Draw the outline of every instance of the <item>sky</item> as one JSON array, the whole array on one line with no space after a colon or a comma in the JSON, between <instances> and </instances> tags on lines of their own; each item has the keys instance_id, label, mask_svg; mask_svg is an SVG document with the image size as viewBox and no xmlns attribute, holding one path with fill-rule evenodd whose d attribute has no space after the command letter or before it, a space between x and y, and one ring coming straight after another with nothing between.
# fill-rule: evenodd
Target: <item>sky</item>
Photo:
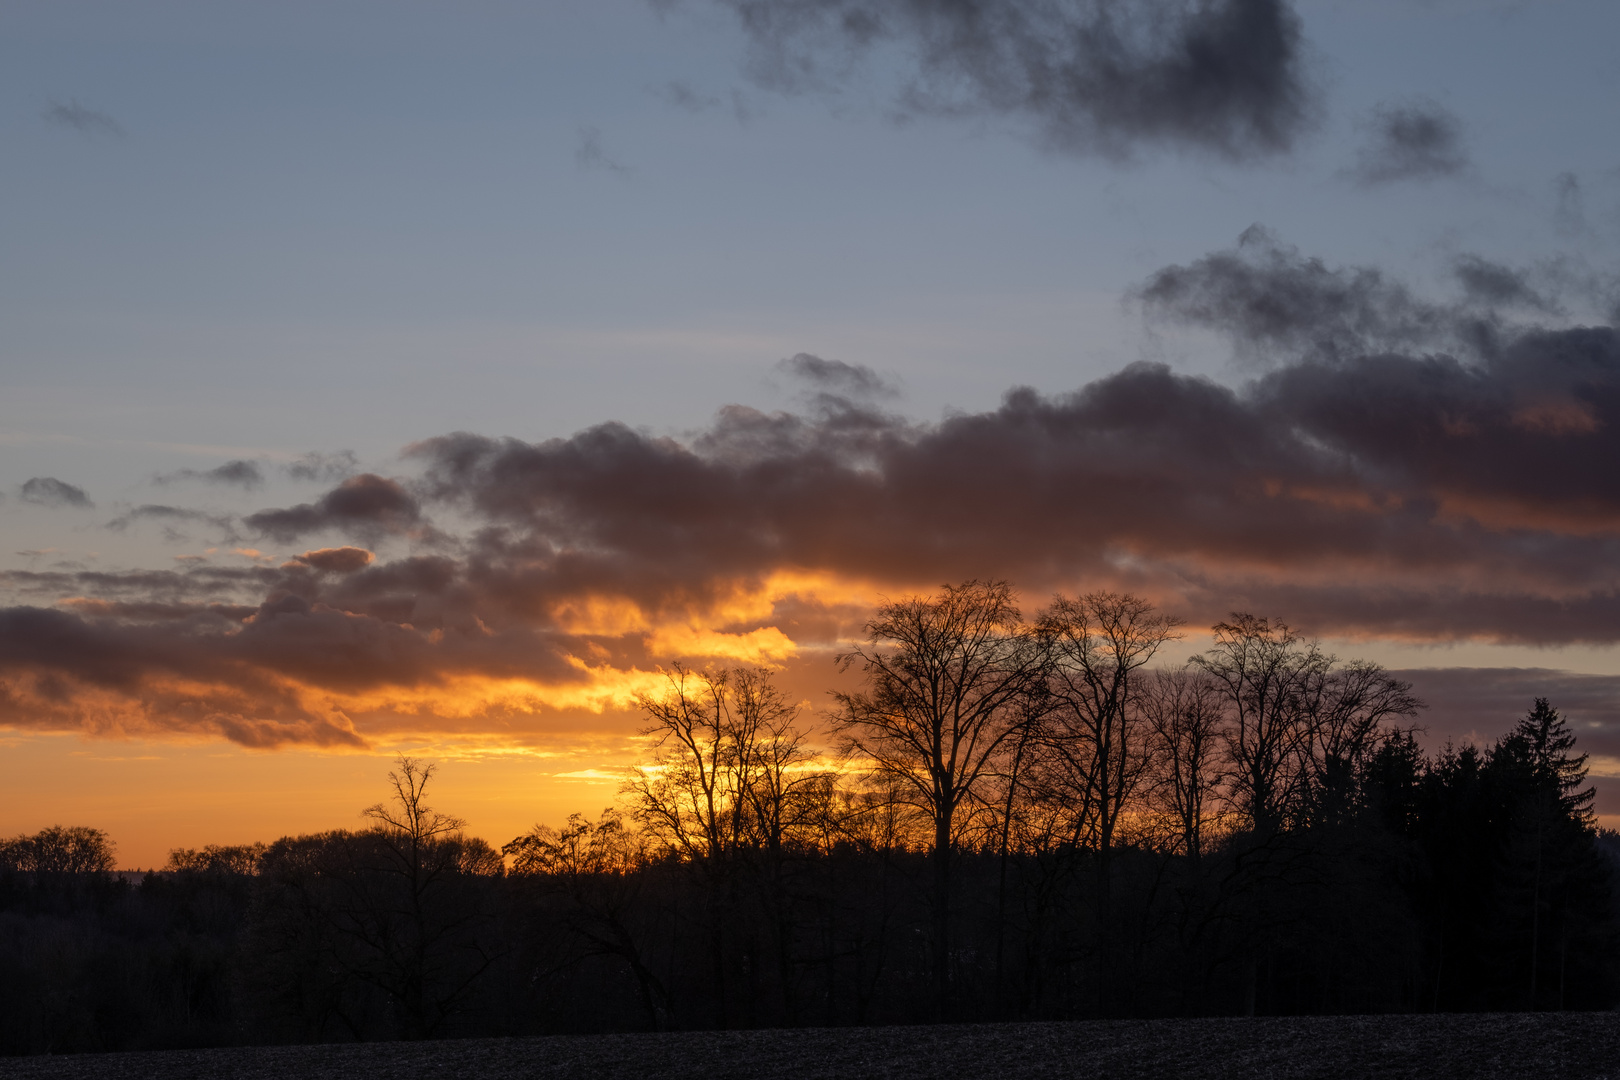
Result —
<instances>
[{"instance_id":1,"label":"sky","mask_svg":"<svg viewBox=\"0 0 1620 1080\"><path fill-rule=\"evenodd\" d=\"M0 12L0 737L11 777L0 793L0 834L64 823L106 828L128 867L160 864L168 850L355 825L399 752L439 760L436 801L493 842L608 804L638 748L634 701L673 664L768 664L815 720L841 678L832 661L880 600L975 577L1013 580L1031 613L1055 592L1129 588L1188 621L1167 662L1195 653L1227 612L1250 610L1403 673L1425 700L1428 743L1497 737L1541 695L1565 711L1591 754L1605 823L1620 821L1620 151L1620 7L1597 0L973 0L553 0L549 2L7 3Z\"/></svg>"}]
</instances>

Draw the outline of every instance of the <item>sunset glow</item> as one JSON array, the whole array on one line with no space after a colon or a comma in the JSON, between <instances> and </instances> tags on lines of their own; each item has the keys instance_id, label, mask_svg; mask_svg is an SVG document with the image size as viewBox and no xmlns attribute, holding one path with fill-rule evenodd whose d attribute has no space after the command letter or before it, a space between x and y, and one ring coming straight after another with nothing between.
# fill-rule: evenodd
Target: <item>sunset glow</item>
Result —
<instances>
[{"instance_id":1,"label":"sunset glow","mask_svg":"<svg viewBox=\"0 0 1620 1080\"><path fill-rule=\"evenodd\" d=\"M352 826L401 752L443 762L442 801L491 843L610 804L645 753L643 699L666 692L672 671L743 666L770 671L825 750L832 693L860 686L860 667L839 666L881 604L970 580L1011 582L1027 619L1061 593L1129 591L1184 621L1166 662L1182 664L1233 611L1269 617L1403 673L1427 703L1425 745L1484 739L1544 695L1578 724L1607 821L1620 812L1620 351L1615 332L1620 175L1588 133L1611 127L1610 9L1590 2L1494 15L1307 3L1123 5L1109 34L1076 31L1082 4L1006 10L960 37L883 7L868 39L725 0L398 12L368 3L200 14L158 1L76 15L25 4L11 31L5 319L0 358L0 741L17 782L0 790L0 834L70 823L107 829L129 866L160 863L169 849ZM1156 34L1218 42L1232 84L1200 85ZM1073 40L1124 48L1105 95ZM1211 31L1187 11L1238 19Z\"/></svg>"}]
</instances>

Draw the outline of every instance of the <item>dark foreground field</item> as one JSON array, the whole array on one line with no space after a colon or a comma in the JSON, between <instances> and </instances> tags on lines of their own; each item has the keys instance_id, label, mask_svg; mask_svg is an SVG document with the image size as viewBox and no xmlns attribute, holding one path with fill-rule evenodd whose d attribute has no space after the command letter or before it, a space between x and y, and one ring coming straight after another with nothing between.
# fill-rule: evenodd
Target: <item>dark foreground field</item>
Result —
<instances>
[{"instance_id":1,"label":"dark foreground field","mask_svg":"<svg viewBox=\"0 0 1620 1080\"><path fill-rule=\"evenodd\" d=\"M689 1033L249 1048L0 1059L0 1076L73 1080L300 1080L587 1077L663 1080L922 1078L1254 1078L1403 1077L1556 1078L1620 1078L1620 1014L1589 1013L1152 1021Z\"/></svg>"}]
</instances>

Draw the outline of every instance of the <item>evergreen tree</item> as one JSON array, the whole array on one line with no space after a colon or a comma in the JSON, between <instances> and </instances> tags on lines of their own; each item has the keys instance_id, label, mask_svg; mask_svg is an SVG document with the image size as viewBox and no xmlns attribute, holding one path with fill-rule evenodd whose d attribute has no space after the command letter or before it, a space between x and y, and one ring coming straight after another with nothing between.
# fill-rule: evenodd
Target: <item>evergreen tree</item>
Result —
<instances>
[{"instance_id":1,"label":"evergreen tree","mask_svg":"<svg viewBox=\"0 0 1620 1080\"><path fill-rule=\"evenodd\" d=\"M1594 788L1585 786L1587 754L1575 752L1575 736L1556 709L1539 697L1528 714L1492 750L1490 765L1503 813L1504 832L1498 890L1500 941L1507 946L1502 975L1523 980L1526 995L1518 998L1532 1009L1567 1004L1570 949L1595 926L1608 923L1606 868L1595 849Z\"/></svg>"}]
</instances>

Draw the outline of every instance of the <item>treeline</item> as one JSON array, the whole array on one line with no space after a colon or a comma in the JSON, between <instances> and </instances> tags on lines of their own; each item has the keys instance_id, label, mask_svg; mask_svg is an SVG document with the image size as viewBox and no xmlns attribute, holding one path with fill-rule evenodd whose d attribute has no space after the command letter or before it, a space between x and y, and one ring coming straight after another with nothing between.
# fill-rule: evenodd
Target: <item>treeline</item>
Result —
<instances>
[{"instance_id":1,"label":"treeline","mask_svg":"<svg viewBox=\"0 0 1620 1080\"><path fill-rule=\"evenodd\" d=\"M651 751L612 809L534 830L497 850L425 801L434 768L402 758L385 801L364 811L368 826L241 847L173 851L166 869L132 883L114 875L111 842L93 829L54 829L0 843L0 1050L18 1053L262 1042L991 1019L1613 1008L1620 998L1620 837L1596 829L1584 757L1559 713L1542 699L1492 745L1420 750L1412 689L1373 663L1337 661L1281 624L1241 615L1213 628L1213 647L1176 671L1153 665L1179 625L1134 596L1064 597L1026 621L1006 584L973 582L881 607L863 644L838 661L864 675L860 690L836 695L817 744L797 708L761 670L672 671L667 694L642 701Z\"/></svg>"}]
</instances>

